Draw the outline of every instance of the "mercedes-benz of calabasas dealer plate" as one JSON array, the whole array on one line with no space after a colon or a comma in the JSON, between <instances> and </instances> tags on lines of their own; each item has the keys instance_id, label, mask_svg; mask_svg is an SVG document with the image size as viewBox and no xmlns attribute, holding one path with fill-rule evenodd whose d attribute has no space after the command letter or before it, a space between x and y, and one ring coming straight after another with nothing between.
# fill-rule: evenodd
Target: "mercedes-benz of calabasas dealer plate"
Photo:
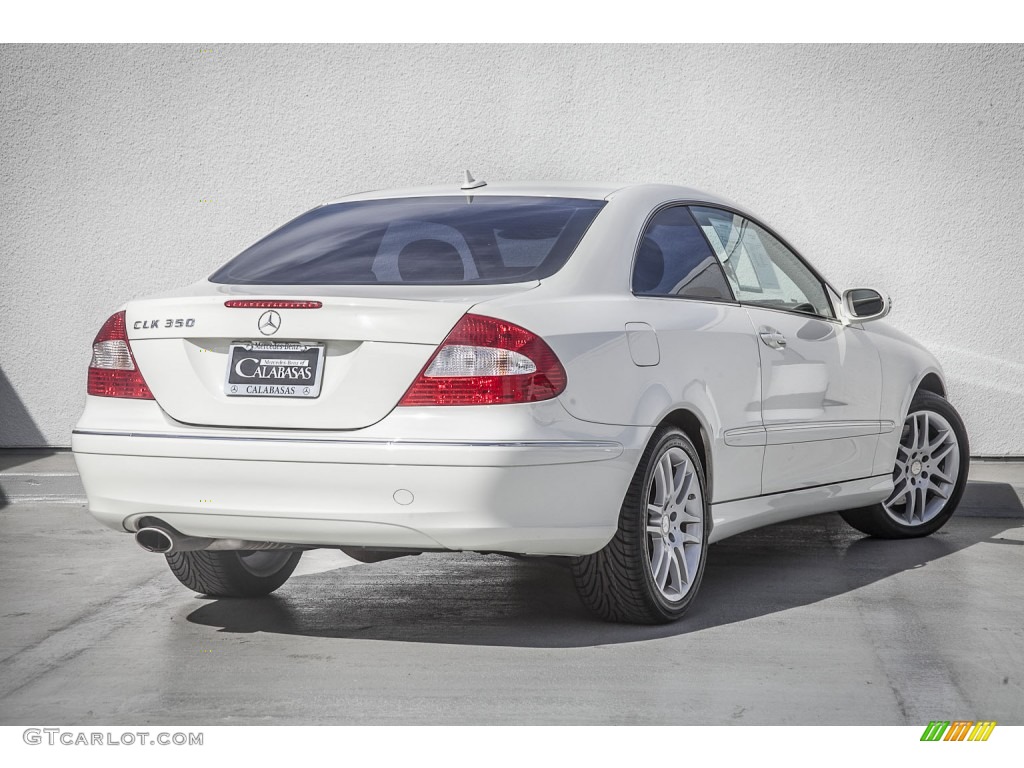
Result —
<instances>
[{"instance_id":1,"label":"mercedes-benz of calabasas dealer plate","mask_svg":"<svg viewBox=\"0 0 1024 768\"><path fill-rule=\"evenodd\" d=\"M230 345L228 370L224 393L230 396L317 398L320 393L323 368L324 348L323 344L251 342L239 342Z\"/></svg>"}]
</instances>

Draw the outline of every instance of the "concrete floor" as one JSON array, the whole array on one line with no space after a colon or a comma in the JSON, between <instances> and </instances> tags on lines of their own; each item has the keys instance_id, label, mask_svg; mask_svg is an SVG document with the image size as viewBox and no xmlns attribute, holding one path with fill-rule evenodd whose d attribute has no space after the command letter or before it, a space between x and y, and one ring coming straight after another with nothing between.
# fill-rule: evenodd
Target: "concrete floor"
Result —
<instances>
[{"instance_id":1,"label":"concrete floor","mask_svg":"<svg viewBox=\"0 0 1024 768\"><path fill-rule=\"evenodd\" d=\"M141 552L127 536L100 527L76 498L66 456L0 461L0 703L0 724L200 724L487 723L843 724L922 725L933 719L988 719L1024 725L1024 519L1019 496L1021 465L994 466L975 475L964 511L927 540L888 542L865 539L831 514L740 535L712 547L700 598L682 624L653 628L607 625L590 617L577 602L567 570L555 564L491 556L434 554L365 565L332 551L307 552L294 577L272 597L261 600L203 599L187 591L171 576L162 557Z\"/></svg>"}]
</instances>

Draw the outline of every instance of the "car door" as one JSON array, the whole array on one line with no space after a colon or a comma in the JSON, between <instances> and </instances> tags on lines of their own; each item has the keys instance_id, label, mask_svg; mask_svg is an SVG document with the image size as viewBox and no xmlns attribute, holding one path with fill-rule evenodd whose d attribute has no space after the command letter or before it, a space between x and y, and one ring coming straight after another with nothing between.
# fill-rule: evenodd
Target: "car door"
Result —
<instances>
[{"instance_id":1,"label":"car door","mask_svg":"<svg viewBox=\"0 0 1024 768\"><path fill-rule=\"evenodd\" d=\"M637 299L630 322L625 326L634 364L647 366L651 380L661 380L672 401L697 409L708 423L714 459L714 504L761 494L761 473L765 440L760 411L760 363L757 340L744 311L733 296L717 259L685 205L672 205L655 212L642 234L633 267L632 290Z\"/></svg>"},{"instance_id":2,"label":"car door","mask_svg":"<svg viewBox=\"0 0 1024 768\"><path fill-rule=\"evenodd\" d=\"M767 437L762 476L763 495L870 476L880 428L881 371L878 353L860 328L845 325L836 317L827 286L791 249L764 227L736 213L712 207L692 207L692 212L724 269L731 288L748 315L760 342L762 389L761 412Z\"/></svg>"}]
</instances>

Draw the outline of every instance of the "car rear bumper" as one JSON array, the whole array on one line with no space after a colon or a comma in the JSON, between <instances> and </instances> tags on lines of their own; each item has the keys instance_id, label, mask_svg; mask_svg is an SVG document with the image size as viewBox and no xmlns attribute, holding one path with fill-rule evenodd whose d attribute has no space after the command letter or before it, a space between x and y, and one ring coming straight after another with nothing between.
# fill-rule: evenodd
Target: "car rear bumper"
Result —
<instances>
[{"instance_id":1,"label":"car rear bumper","mask_svg":"<svg viewBox=\"0 0 1024 768\"><path fill-rule=\"evenodd\" d=\"M353 433L224 430L150 421L132 429L103 427L85 416L73 434L72 444L92 513L103 523L118 530L135 531L142 516L156 516L185 535L285 542L315 546L349 546L502 551L531 554L583 555L601 548L614 534L621 502L646 439L645 428L604 427L570 419L562 408L500 406L478 415L475 429L459 423L467 414L451 414L449 434L477 432L469 436L440 439L414 436L419 432L438 433L435 413L419 414L431 423L417 425L416 411L443 409L406 409L389 426L403 438L386 437L386 425ZM496 439L483 434L488 417L511 427L516 439Z\"/></svg>"}]
</instances>

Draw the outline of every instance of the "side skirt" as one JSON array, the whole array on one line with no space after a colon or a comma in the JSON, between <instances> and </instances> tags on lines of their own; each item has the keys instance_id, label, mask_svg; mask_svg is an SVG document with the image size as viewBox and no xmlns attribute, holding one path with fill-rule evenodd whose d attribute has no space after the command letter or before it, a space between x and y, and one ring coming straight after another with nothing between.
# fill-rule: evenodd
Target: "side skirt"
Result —
<instances>
[{"instance_id":1,"label":"side skirt","mask_svg":"<svg viewBox=\"0 0 1024 768\"><path fill-rule=\"evenodd\" d=\"M709 538L712 543L742 532L767 525L822 513L850 509L877 503L886 498L893 488L891 473L878 476L726 502L712 504L713 528Z\"/></svg>"}]
</instances>

